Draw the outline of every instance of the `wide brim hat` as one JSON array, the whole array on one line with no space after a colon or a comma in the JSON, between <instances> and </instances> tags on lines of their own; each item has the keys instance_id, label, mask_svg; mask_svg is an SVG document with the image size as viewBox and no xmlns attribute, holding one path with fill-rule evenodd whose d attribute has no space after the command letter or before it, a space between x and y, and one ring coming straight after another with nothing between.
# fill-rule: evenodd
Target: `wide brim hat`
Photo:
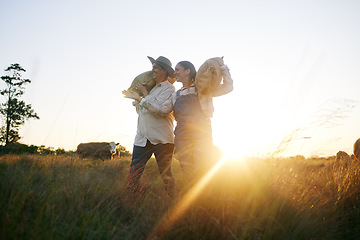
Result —
<instances>
[{"instance_id":1,"label":"wide brim hat","mask_svg":"<svg viewBox=\"0 0 360 240\"><path fill-rule=\"evenodd\" d=\"M174 68L173 70L172 65L169 59L165 58L167 57L159 56L155 61L155 59L149 56L148 57L152 64L154 64L155 63L159 65L168 72L169 76L173 76L174 72Z\"/></svg>"}]
</instances>

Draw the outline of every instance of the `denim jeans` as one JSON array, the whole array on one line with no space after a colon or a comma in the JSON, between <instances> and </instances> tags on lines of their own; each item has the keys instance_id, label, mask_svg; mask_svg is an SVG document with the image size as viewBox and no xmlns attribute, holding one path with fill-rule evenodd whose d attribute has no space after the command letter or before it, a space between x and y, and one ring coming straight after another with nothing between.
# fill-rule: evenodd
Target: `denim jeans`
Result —
<instances>
[{"instance_id":1,"label":"denim jeans","mask_svg":"<svg viewBox=\"0 0 360 240\"><path fill-rule=\"evenodd\" d=\"M130 166L130 170L127 187L130 192L135 193L140 191L140 179L144 171L146 163L154 153L156 159L159 171L165 187L165 189L170 195L174 192L175 182L172 172L171 166L174 148L174 144L169 143L165 144L159 144L153 145L148 140L145 147L135 146L134 144L132 159Z\"/></svg>"}]
</instances>

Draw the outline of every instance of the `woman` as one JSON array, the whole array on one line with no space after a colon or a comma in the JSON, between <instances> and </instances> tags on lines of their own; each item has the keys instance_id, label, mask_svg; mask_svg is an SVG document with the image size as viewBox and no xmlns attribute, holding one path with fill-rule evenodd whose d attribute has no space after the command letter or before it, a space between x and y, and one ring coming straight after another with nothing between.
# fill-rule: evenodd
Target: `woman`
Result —
<instances>
[{"instance_id":1,"label":"woman","mask_svg":"<svg viewBox=\"0 0 360 240\"><path fill-rule=\"evenodd\" d=\"M175 148L183 173L190 173L193 169L211 162L213 147L211 122L210 120L214 110L212 98L216 96L220 96L232 91L233 87L233 82L228 68L224 63L222 58L213 58L221 66L223 77L223 83L218 86L212 94L198 97L197 90L195 84L196 71L194 65L187 61L182 61L177 64L175 68L175 76L177 81L182 83L182 88L176 92L166 101L162 104L158 104L149 96L145 87L140 84L137 88L142 92L144 97L141 99L137 93L133 93L130 97L140 102L140 105L147 109L160 115L165 115L173 111L174 116L177 123L175 130Z\"/></svg>"}]
</instances>

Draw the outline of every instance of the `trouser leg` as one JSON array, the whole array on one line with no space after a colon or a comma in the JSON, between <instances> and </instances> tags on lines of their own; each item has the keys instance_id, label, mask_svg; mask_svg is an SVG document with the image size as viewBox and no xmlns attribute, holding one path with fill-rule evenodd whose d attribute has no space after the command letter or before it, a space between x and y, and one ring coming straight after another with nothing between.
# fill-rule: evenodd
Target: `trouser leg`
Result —
<instances>
[{"instance_id":1,"label":"trouser leg","mask_svg":"<svg viewBox=\"0 0 360 240\"><path fill-rule=\"evenodd\" d=\"M212 139L202 138L204 139L197 139L194 143L194 169L203 173L206 173L215 163L214 164L215 157L213 156L214 152L214 148L213 144Z\"/></svg>"},{"instance_id":2,"label":"trouser leg","mask_svg":"<svg viewBox=\"0 0 360 240\"><path fill-rule=\"evenodd\" d=\"M191 141L184 139L175 138L175 145L176 151L182 171L184 174L188 174L191 172L192 172L194 166L193 151L193 146Z\"/></svg>"},{"instance_id":3,"label":"trouser leg","mask_svg":"<svg viewBox=\"0 0 360 240\"><path fill-rule=\"evenodd\" d=\"M130 170L128 180L127 187L129 191L134 193L139 191L140 189L140 179L142 175L145 168L145 166L147 162L150 158L153 152L152 147L148 142L145 147L141 147L137 146L134 145L132 158L130 166Z\"/></svg>"},{"instance_id":4,"label":"trouser leg","mask_svg":"<svg viewBox=\"0 0 360 240\"><path fill-rule=\"evenodd\" d=\"M175 187L175 180L173 176L171 166L173 155L174 148L174 144L167 143L169 144L158 144L154 146L154 154L158 165L159 171L163 181L165 189L168 193L168 194L172 195Z\"/></svg>"}]
</instances>

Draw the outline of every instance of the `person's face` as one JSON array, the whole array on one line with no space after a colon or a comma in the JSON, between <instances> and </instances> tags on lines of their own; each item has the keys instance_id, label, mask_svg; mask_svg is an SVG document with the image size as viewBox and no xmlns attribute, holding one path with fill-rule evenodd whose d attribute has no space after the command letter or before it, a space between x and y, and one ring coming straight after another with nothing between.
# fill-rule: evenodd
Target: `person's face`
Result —
<instances>
[{"instance_id":1,"label":"person's face","mask_svg":"<svg viewBox=\"0 0 360 240\"><path fill-rule=\"evenodd\" d=\"M153 78L158 82L161 81L159 82L166 80L167 77L166 76L167 72L158 65L159 64L153 63L153 67L152 70L153 74Z\"/></svg>"},{"instance_id":2,"label":"person's face","mask_svg":"<svg viewBox=\"0 0 360 240\"><path fill-rule=\"evenodd\" d=\"M189 79L189 75L190 71L189 69L185 70L184 67L183 67L179 64L177 64L175 68L175 70L174 74L177 82L182 82L183 84L183 82L188 80Z\"/></svg>"}]
</instances>

